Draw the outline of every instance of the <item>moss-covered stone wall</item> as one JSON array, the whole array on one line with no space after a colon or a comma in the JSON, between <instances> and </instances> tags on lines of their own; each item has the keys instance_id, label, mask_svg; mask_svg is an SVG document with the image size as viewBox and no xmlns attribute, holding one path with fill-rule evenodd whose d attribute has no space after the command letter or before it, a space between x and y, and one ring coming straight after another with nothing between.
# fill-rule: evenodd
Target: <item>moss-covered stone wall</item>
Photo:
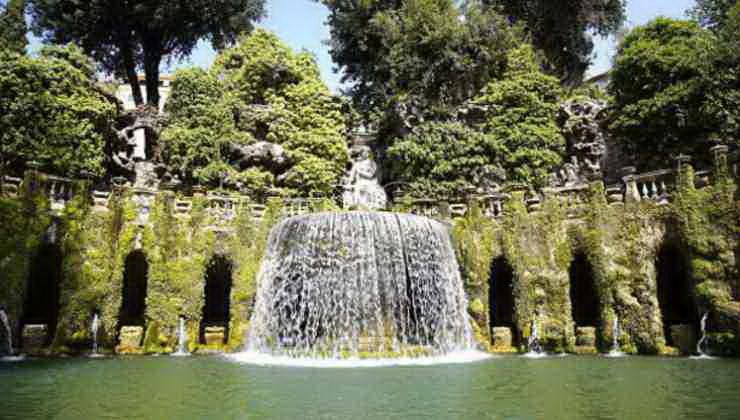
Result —
<instances>
[{"instance_id":1,"label":"moss-covered stone wall","mask_svg":"<svg viewBox=\"0 0 740 420\"><path fill-rule=\"evenodd\" d=\"M614 318L618 318L620 329L619 343L622 351L646 354L677 354L679 349L668 347L658 295L658 261L661 249L667 245L677 248L683 261L667 262L686 265L695 312L686 316L697 320L691 328L697 328L702 314L708 313L709 348L713 353L739 355L740 304L738 297L738 204L735 184L721 161L714 169L711 184L698 190L691 166L683 165L669 205L649 200L607 204L602 183L595 183L590 186L578 217L567 217L557 197L546 197L539 209L527 211L522 193L512 193L504 217L494 221L483 217L473 208L466 216L455 220L453 234L469 300L469 311L482 347L489 348L491 343L490 330L488 290L498 280L490 277L490 263L501 255L514 268L514 290L516 327L524 344L531 333L531 321L537 320L542 344L551 351L575 351L575 326L571 312L569 267L576 252L586 257L598 296L599 322L596 330L598 351L607 352L612 346ZM668 279L667 289L676 286Z\"/></svg>"},{"instance_id":2,"label":"moss-covered stone wall","mask_svg":"<svg viewBox=\"0 0 740 420\"><path fill-rule=\"evenodd\" d=\"M584 255L590 266L598 302L597 348L608 352L614 333L612 320L618 316L621 329L619 341L623 351L648 354L675 354L678 350L667 347L658 292L658 255L666 243L676 247L685 261L697 318L709 312L710 349L721 354L740 354L740 305L738 301L738 222L740 218L736 185L720 160L711 175L711 185L696 188L692 167L683 164L669 205L661 205L651 200L607 204L602 183L592 184L576 217L568 213L558 197L546 195L541 206L526 208L523 192L511 192L503 217L490 219L473 204L464 217L454 219L452 232L469 301L468 311L479 343L488 350L507 351L492 345L489 292L497 280L491 276L493 260L506 260L513 270L515 343L527 343L533 320L538 323L541 342L550 351L576 351L576 326L573 321L569 269L575 254ZM126 259L133 250L141 249L147 260L146 326L141 353L171 352L176 346L179 317L187 319L191 350L214 350L198 343L199 327L203 311L206 270L215 255L224 256L232 265L229 341L217 350L241 349L251 314L260 264L272 226L283 217L282 200L270 200L260 223L252 219L252 208L240 200L231 218L216 217L205 195L191 198L188 212L176 210L177 195L169 191L153 194L147 223L141 224L139 210L140 192L114 188L105 208L90 201L87 183L77 183L73 200L53 216L44 194L44 177L31 172L17 197L0 197L0 300L18 334L31 262L52 222L57 226L57 242L64 256L58 325L50 352L82 352L89 348L92 314L99 313L102 323L98 339L104 349L113 350L117 344ZM332 209L331 203L318 203L312 211Z\"/></svg>"}]
</instances>

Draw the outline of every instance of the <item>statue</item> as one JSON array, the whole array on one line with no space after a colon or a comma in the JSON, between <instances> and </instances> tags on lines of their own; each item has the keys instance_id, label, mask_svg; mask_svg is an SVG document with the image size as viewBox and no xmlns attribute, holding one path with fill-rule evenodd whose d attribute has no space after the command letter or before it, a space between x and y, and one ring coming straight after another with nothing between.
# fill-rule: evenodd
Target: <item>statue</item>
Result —
<instances>
[{"instance_id":1,"label":"statue","mask_svg":"<svg viewBox=\"0 0 740 420\"><path fill-rule=\"evenodd\" d=\"M345 208L360 208L372 210L376 210L385 209L387 202L386 192L379 183L379 173L377 164L373 159L370 147L363 145L352 146L351 154L356 157L353 161L352 166L344 183L343 203Z\"/></svg>"}]
</instances>

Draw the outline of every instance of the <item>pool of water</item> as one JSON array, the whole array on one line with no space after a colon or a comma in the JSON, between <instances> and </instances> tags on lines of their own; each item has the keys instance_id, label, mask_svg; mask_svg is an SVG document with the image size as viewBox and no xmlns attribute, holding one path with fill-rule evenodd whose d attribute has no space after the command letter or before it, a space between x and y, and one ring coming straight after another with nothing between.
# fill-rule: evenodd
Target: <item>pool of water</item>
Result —
<instances>
[{"instance_id":1,"label":"pool of water","mask_svg":"<svg viewBox=\"0 0 740 420\"><path fill-rule=\"evenodd\" d=\"M37 360L0 364L0 419L233 419L237 418L402 419L416 418L465 419L735 419L740 418L740 360L700 360L635 357L616 359L568 356L532 360L516 356L501 357L465 364L360 368L318 368L252 365L220 357L180 357Z\"/></svg>"}]
</instances>

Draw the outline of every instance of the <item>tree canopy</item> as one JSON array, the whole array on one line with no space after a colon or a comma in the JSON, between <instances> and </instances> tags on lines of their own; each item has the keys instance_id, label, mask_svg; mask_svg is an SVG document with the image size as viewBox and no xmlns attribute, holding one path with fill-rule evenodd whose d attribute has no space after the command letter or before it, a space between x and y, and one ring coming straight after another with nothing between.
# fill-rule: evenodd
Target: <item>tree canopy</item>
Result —
<instances>
[{"instance_id":1,"label":"tree canopy","mask_svg":"<svg viewBox=\"0 0 740 420\"><path fill-rule=\"evenodd\" d=\"M391 166L395 179L409 182L409 192L416 195L447 196L458 193L470 187L491 187L509 182L523 182L543 187L549 175L561 162L566 143L556 123L560 88L556 78L544 74L539 70L533 49L525 44L509 53L508 66L501 79L489 82L480 94L468 103L457 120L424 122L412 130L411 134L399 139L388 149L388 162Z\"/></svg>"},{"instance_id":2,"label":"tree canopy","mask_svg":"<svg viewBox=\"0 0 740 420\"><path fill-rule=\"evenodd\" d=\"M615 65L611 73L612 79L610 91L614 98L609 126L612 135L623 140L627 150L635 159L637 164L648 168L666 164L670 157L683 153L705 155L712 133L717 124L716 116L705 112L706 91L703 76L706 72L707 53L713 40L710 34L693 22L659 18L631 31L620 45Z\"/></svg>"},{"instance_id":3,"label":"tree canopy","mask_svg":"<svg viewBox=\"0 0 740 420\"><path fill-rule=\"evenodd\" d=\"M62 43L72 42L78 45L107 71L125 78L131 86L136 104L142 104L143 100L136 72L142 68L146 77L147 103L157 107L159 102L159 71L162 60L178 59L188 56L200 40L208 40L218 50L233 43L239 34L252 30L252 23L264 14L264 0L224 0L154 1L136 0L124 2L108 0L30 0L30 11L33 18L33 30L47 42Z\"/></svg>"},{"instance_id":4,"label":"tree canopy","mask_svg":"<svg viewBox=\"0 0 740 420\"><path fill-rule=\"evenodd\" d=\"M506 21L492 9L483 10L477 2L470 2L465 11L461 11L453 0L371 0L359 2L352 0L321 0L329 9L330 53L334 61L343 71L343 80L351 85L350 93L359 112L386 111L402 105L409 111L426 112L432 114L454 108L473 96L491 79L500 75L505 65L506 52L514 44L514 38Z\"/></svg>"},{"instance_id":5,"label":"tree canopy","mask_svg":"<svg viewBox=\"0 0 740 420\"><path fill-rule=\"evenodd\" d=\"M510 18L512 22L522 24L531 36L531 41L537 49L543 51L546 58L546 71L560 78L566 86L576 86L582 81L585 72L590 64L594 45L591 35L593 33L602 36L614 34L620 29L625 19L625 0L564 0L560 1L544 0L484 0L486 4L495 7L500 7L503 13Z\"/></svg>"},{"instance_id":6,"label":"tree canopy","mask_svg":"<svg viewBox=\"0 0 740 420\"><path fill-rule=\"evenodd\" d=\"M727 20L731 10L737 4L737 0L696 0L696 4L689 14L698 21L703 26L712 29L720 29Z\"/></svg>"},{"instance_id":7,"label":"tree canopy","mask_svg":"<svg viewBox=\"0 0 740 420\"><path fill-rule=\"evenodd\" d=\"M112 130L117 113L115 102L96 86L94 67L87 57L76 46L62 46L44 47L36 58L0 49L0 141L3 166L22 171L28 161L37 161L44 170L54 173L78 176L83 170L93 175L104 175L106 168L106 149L114 135Z\"/></svg>"},{"instance_id":8,"label":"tree canopy","mask_svg":"<svg viewBox=\"0 0 740 420\"><path fill-rule=\"evenodd\" d=\"M0 1L0 49L6 48L19 53L23 53L28 43L26 35L28 29L26 25L24 16L25 6L25 0L9 0L8 2Z\"/></svg>"},{"instance_id":9,"label":"tree canopy","mask_svg":"<svg viewBox=\"0 0 740 420\"><path fill-rule=\"evenodd\" d=\"M221 52L211 70L190 69L178 71L166 109L170 114L170 125L162 134L167 164L181 177L205 184L216 184L224 173L228 182L258 193L272 187L282 188L288 195L315 192L332 193L345 170L348 159L346 142L345 105L339 98L333 96L321 80L318 67L313 56L305 52L296 54L273 34L263 30L257 30L251 35L241 39L236 46ZM267 164L251 164L246 167L234 166L233 149L265 141L285 148L287 163L278 167Z\"/></svg>"}]
</instances>

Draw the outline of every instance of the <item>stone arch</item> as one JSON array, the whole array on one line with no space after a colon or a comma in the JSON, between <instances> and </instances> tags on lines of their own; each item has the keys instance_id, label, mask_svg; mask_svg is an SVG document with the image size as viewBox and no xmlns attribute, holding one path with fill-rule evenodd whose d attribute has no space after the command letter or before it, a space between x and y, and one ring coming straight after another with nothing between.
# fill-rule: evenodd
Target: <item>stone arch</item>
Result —
<instances>
[{"instance_id":1,"label":"stone arch","mask_svg":"<svg viewBox=\"0 0 740 420\"><path fill-rule=\"evenodd\" d=\"M223 328L223 342L225 343L228 339L230 319L233 265L230 259L224 254L215 254L210 260L205 273L204 292L204 302L200 327L200 343L207 343L206 328Z\"/></svg>"},{"instance_id":2,"label":"stone arch","mask_svg":"<svg viewBox=\"0 0 740 420\"><path fill-rule=\"evenodd\" d=\"M690 272L688 260L684 251L676 243L666 242L658 250L656 262L657 276L657 293L665 337L668 345L679 347L685 350L689 349L696 338L698 323L698 314Z\"/></svg>"},{"instance_id":3,"label":"stone arch","mask_svg":"<svg viewBox=\"0 0 740 420\"><path fill-rule=\"evenodd\" d=\"M583 252L576 252L571 262L569 269L569 293L571 304L572 318L577 327L598 327L600 320L600 309L598 291L592 266Z\"/></svg>"},{"instance_id":4,"label":"stone arch","mask_svg":"<svg viewBox=\"0 0 740 420\"><path fill-rule=\"evenodd\" d=\"M502 256L494 259L491 266L491 274L489 280L489 319L491 332L494 342L496 339L495 329L503 327L510 329L511 335L511 341L510 345L515 345L519 337L516 321L516 314L514 292L513 284L514 280L514 270L512 266L506 258Z\"/></svg>"},{"instance_id":5,"label":"stone arch","mask_svg":"<svg viewBox=\"0 0 740 420\"><path fill-rule=\"evenodd\" d=\"M60 305L60 284L62 280L62 274L63 254L61 249L56 243L44 243L39 248L30 263L25 293L22 325L46 325L46 337L37 337L44 342L35 345L48 345L54 336L58 320Z\"/></svg>"},{"instance_id":6,"label":"stone arch","mask_svg":"<svg viewBox=\"0 0 740 420\"><path fill-rule=\"evenodd\" d=\"M126 257L124 270L122 292L122 301L118 320L119 324L119 328L123 326L144 326L145 320L148 274L149 265L145 253L140 250L134 250Z\"/></svg>"}]
</instances>

